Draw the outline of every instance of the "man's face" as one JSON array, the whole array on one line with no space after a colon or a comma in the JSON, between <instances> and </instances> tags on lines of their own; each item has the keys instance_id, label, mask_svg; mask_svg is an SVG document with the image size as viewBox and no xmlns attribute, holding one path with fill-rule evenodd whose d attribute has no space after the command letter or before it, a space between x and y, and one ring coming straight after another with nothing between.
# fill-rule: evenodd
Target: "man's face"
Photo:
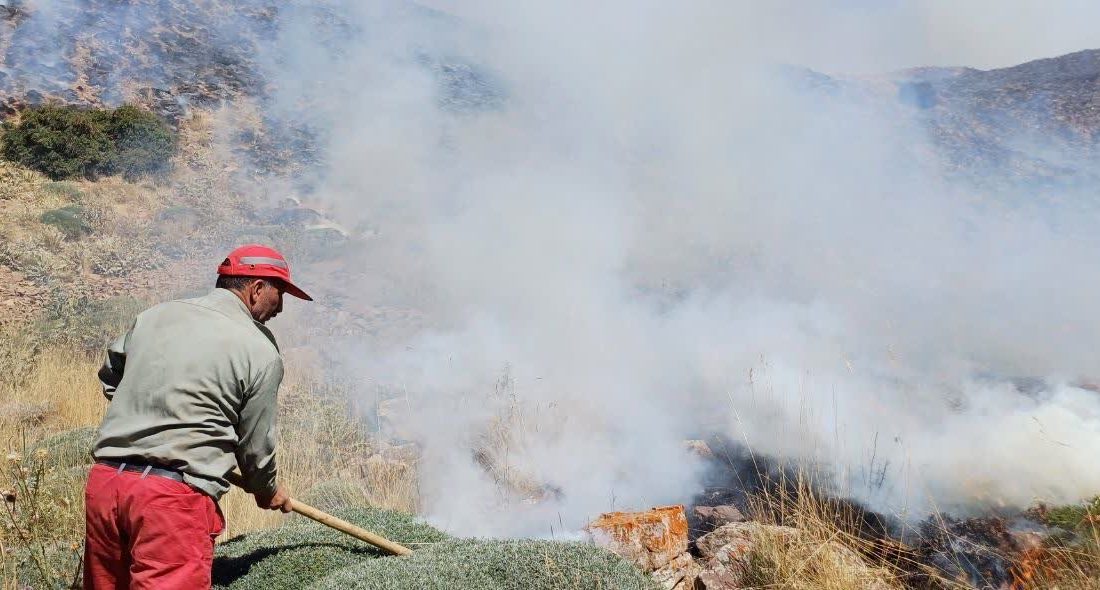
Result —
<instances>
[{"instance_id":1,"label":"man's face","mask_svg":"<svg viewBox=\"0 0 1100 590\"><path fill-rule=\"evenodd\" d=\"M283 289L277 281L258 280L249 285L250 312L256 322L265 323L282 311Z\"/></svg>"}]
</instances>

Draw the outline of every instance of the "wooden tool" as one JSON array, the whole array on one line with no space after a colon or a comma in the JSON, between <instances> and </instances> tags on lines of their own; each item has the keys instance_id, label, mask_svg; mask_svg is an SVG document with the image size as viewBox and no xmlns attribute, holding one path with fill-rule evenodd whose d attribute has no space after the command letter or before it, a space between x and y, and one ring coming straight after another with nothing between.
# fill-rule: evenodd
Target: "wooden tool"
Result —
<instances>
[{"instance_id":1,"label":"wooden tool","mask_svg":"<svg viewBox=\"0 0 1100 590\"><path fill-rule=\"evenodd\" d=\"M412 552L409 548L380 536L295 499L289 500L291 510L324 525L349 535L374 546L393 555L407 555ZM232 485L245 489L244 482L241 476L237 472L232 472L226 477Z\"/></svg>"}]
</instances>

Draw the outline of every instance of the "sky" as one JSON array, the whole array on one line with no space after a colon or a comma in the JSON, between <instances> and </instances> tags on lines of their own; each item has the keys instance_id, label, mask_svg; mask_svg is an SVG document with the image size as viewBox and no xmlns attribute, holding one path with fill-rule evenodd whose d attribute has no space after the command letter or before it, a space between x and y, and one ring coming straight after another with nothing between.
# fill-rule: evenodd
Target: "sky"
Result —
<instances>
[{"instance_id":1,"label":"sky","mask_svg":"<svg viewBox=\"0 0 1100 590\"><path fill-rule=\"evenodd\" d=\"M1100 16L1100 3L1089 0L1059 0L1052 2L1023 0L776 0L711 3L696 1L681 3L688 6L721 5L733 18L720 23L733 35L745 35L736 22L751 23L750 27L765 27L775 35L776 59L835 73L867 74L921 66L967 66L982 69L1005 67L1038 58L1051 57L1088 48L1100 48L1100 29L1094 24ZM468 17L489 26L498 21L490 5L455 0L423 0L421 4Z\"/></svg>"}]
</instances>

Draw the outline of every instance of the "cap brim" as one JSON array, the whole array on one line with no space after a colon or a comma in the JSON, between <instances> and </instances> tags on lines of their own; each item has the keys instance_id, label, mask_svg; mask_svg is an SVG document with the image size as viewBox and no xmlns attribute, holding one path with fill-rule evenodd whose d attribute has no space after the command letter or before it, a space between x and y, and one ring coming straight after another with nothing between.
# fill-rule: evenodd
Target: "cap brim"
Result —
<instances>
[{"instance_id":1,"label":"cap brim","mask_svg":"<svg viewBox=\"0 0 1100 590\"><path fill-rule=\"evenodd\" d=\"M283 284L285 293L289 294L300 299L308 301L313 301L313 298L301 289L289 281L281 280L282 284Z\"/></svg>"}]
</instances>

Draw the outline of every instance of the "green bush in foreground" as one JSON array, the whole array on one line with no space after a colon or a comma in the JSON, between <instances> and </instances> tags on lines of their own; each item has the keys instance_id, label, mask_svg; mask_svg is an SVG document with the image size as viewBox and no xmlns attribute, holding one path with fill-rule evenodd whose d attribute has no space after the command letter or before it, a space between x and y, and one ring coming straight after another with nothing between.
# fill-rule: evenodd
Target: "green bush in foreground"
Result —
<instances>
[{"instance_id":1,"label":"green bush in foreground","mask_svg":"<svg viewBox=\"0 0 1100 590\"><path fill-rule=\"evenodd\" d=\"M130 105L111 110L78 108L72 106L46 105L21 111L18 124L6 122L3 127L3 145L0 153L4 158L40 172L56 181L83 177L92 179L99 175L122 174L128 179L166 171L177 146L177 135L155 115Z\"/></svg>"},{"instance_id":2,"label":"green bush in foreground","mask_svg":"<svg viewBox=\"0 0 1100 590\"><path fill-rule=\"evenodd\" d=\"M294 517L293 521L279 528L253 533L219 545L214 565L214 587L236 590L257 589L268 590L300 588L339 569L382 556L380 551L349 536L300 517ZM410 515L390 511L361 508L346 508L333 512L339 517L400 543L415 547L420 544L440 542L449 539L448 535L417 521Z\"/></svg>"},{"instance_id":3,"label":"green bush in foreground","mask_svg":"<svg viewBox=\"0 0 1100 590\"><path fill-rule=\"evenodd\" d=\"M375 559L339 571L326 577L311 587L319 590L355 589L377 590L656 590L656 584L629 563L606 551L585 543L524 540L453 540L418 549L411 557Z\"/></svg>"},{"instance_id":4,"label":"green bush in foreground","mask_svg":"<svg viewBox=\"0 0 1100 590\"><path fill-rule=\"evenodd\" d=\"M629 563L601 549L587 544L520 540L497 541L455 539L402 513L364 508L338 510L335 515L414 549L413 555L402 557L385 556L366 544L315 523L302 519L277 529L250 534L219 546L214 565L214 588L226 590L274 590L298 588L336 589L351 588L397 590L564 590L655 590L656 585Z\"/></svg>"}]
</instances>

